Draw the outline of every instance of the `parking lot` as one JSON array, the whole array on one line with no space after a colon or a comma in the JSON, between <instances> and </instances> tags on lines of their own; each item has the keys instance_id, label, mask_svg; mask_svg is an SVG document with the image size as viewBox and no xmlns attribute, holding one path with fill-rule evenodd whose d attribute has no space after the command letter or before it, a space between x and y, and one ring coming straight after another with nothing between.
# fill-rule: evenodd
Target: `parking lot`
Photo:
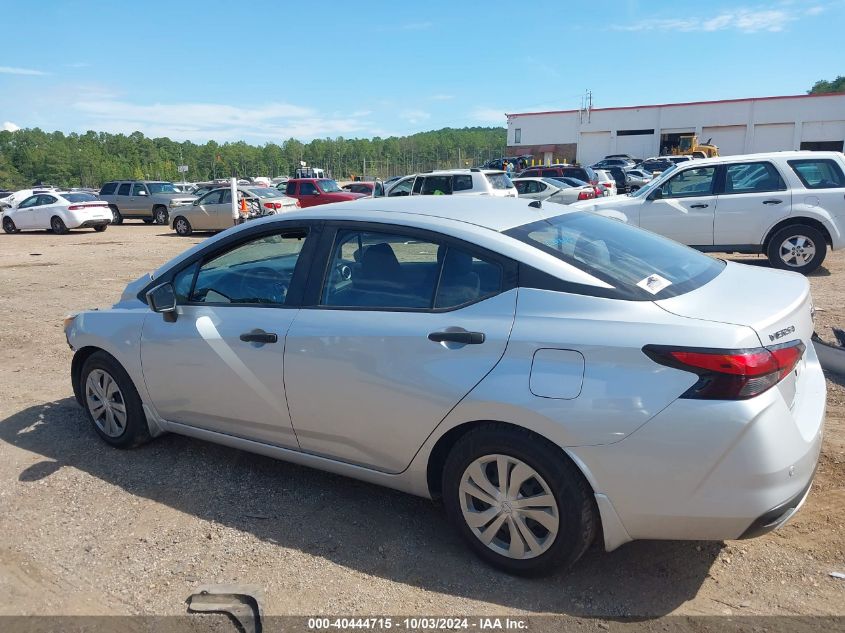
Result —
<instances>
[{"instance_id":1,"label":"parking lot","mask_svg":"<svg viewBox=\"0 0 845 633\"><path fill-rule=\"evenodd\" d=\"M0 236L0 342L5 360L0 370L0 613L105 614L183 614L186 598L199 583L238 582L262 585L269 614L463 614L550 613L600 617L680 614L845 614L845 582L828 575L845 567L845 381L828 376L828 413L824 448L814 489L805 507L787 527L756 540L724 543L634 542L608 555L596 546L570 572L531 581L499 573L477 561L447 524L441 508L427 501L363 483L170 434L134 451L117 451L100 442L72 396L69 378L70 353L60 323L69 310L111 305L125 285L203 238L179 238L165 227L130 223L109 228L105 235L83 230L62 236L42 232ZM810 277L815 298L817 331L830 339L830 325L845 325L845 252L839 250ZM762 256L743 259L765 266Z\"/></svg>"}]
</instances>

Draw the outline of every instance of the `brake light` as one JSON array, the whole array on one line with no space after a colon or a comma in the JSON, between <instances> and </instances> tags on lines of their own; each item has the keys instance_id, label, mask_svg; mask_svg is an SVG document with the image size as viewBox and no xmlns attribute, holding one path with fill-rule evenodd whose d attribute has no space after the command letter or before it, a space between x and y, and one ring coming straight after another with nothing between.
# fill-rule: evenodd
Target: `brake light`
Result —
<instances>
[{"instance_id":1,"label":"brake light","mask_svg":"<svg viewBox=\"0 0 845 633\"><path fill-rule=\"evenodd\" d=\"M739 400L752 398L768 390L790 374L800 360L806 348L802 342L796 341L777 346L740 350L725 350L658 346L649 344L643 348L643 352L656 363L697 374L700 379L683 394L680 398L695 399Z\"/></svg>"},{"instance_id":2,"label":"brake light","mask_svg":"<svg viewBox=\"0 0 845 633\"><path fill-rule=\"evenodd\" d=\"M602 191L599 187L594 185L593 187L595 196L596 197L604 196Z\"/></svg>"},{"instance_id":3,"label":"brake light","mask_svg":"<svg viewBox=\"0 0 845 633\"><path fill-rule=\"evenodd\" d=\"M584 200L593 199L595 196L592 191L581 191L578 195L578 200Z\"/></svg>"},{"instance_id":4,"label":"brake light","mask_svg":"<svg viewBox=\"0 0 845 633\"><path fill-rule=\"evenodd\" d=\"M281 208L282 207L281 203L277 202L266 202L265 204L264 202L264 207L268 209L273 209L277 210Z\"/></svg>"},{"instance_id":5,"label":"brake light","mask_svg":"<svg viewBox=\"0 0 845 633\"><path fill-rule=\"evenodd\" d=\"M98 208L107 207L108 205L104 203L99 204L84 204L72 205L68 206L68 210L80 210L94 208Z\"/></svg>"}]
</instances>

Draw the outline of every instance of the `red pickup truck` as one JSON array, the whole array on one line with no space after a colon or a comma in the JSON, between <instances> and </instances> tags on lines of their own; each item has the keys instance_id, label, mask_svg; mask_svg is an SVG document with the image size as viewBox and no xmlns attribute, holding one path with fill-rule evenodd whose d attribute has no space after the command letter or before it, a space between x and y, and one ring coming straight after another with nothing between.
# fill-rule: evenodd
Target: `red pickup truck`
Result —
<instances>
[{"instance_id":1,"label":"red pickup truck","mask_svg":"<svg viewBox=\"0 0 845 633\"><path fill-rule=\"evenodd\" d=\"M366 196L362 194L345 191L339 187L334 179L301 178L287 180L285 195L299 200L300 206L304 208L329 203L354 200Z\"/></svg>"}]
</instances>

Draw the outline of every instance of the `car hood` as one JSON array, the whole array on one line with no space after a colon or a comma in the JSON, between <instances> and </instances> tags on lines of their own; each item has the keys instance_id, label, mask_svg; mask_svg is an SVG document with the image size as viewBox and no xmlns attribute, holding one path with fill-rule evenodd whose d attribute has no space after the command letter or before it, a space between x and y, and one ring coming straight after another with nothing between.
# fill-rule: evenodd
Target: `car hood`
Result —
<instances>
[{"instance_id":1,"label":"car hood","mask_svg":"<svg viewBox=\"0 0 845 633\"><path fill-rule=\"evenodd\" d=\"M627 222L636 225L638 224L639 208L642 203L642 199L625 195L623 196L614 196L599 198L576 202L570 205L571 208L576 209L594 212L600 215L604 215L618 219L623 219Z\"/></svg>"}]
</instances>

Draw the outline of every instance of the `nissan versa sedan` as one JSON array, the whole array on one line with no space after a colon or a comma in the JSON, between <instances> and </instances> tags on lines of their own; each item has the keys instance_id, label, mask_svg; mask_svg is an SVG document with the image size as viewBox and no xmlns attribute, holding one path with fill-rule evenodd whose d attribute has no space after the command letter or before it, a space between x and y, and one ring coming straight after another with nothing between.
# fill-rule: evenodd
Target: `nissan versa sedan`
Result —
<instances>
[{"instance_id":1,"label":"nissan versa sedan","mask_svg":"<svg viewBox=\"0 0 845 633\"><path fill-rule=\"evenodd\" d=\"M825 381L812 345L812 303L807 280L799 274L722 261L623 222L538 201L465 196L370 199L298 210L230 228L129 285L113 309L80 312L65 319L65 333L74 353L71 369L73 389L99 437L116 448L134 447L166 431L183 434L442 500L446 513L471 548L489 563L516 574L540 573L573 564L598 537L608 551L634 539L731 539L755 537L781 525L795 513L808 495L819 454L825 410Z\"/></svg>"}]
</instances>

